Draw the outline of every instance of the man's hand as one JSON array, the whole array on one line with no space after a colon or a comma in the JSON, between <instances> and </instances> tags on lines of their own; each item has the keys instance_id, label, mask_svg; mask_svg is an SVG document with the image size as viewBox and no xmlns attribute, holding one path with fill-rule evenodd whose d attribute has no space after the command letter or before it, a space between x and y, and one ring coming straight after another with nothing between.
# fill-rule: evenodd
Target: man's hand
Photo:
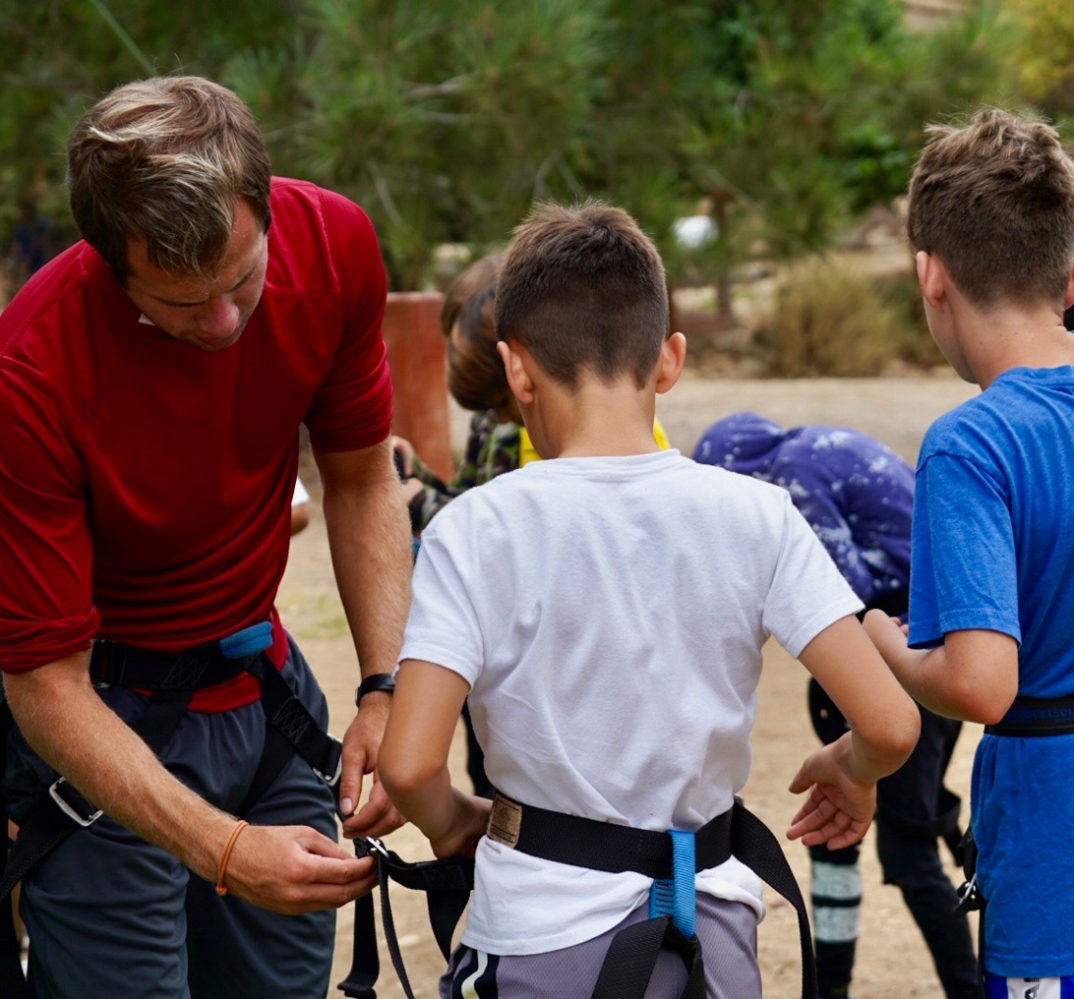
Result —
<instances>
[{"instance_id":1,"label":"man's hand","mask_svg":"<svg viewBox=\"0 0 1074 999\"><path fill-rule=\"evenodd\" d=\"M368 800L360 810L355 811L360 798L364 774L375 773L377 756L390 709L391 695L385 692L373 692L363 697L361 707L343 738L342 763L339 794L344 836L351 838L362 836L383 836L404 824L406 820L394 807L375 776Z\"/></svg>"},{"instance_id":2,"label":"man's hand","mask_svg":"<svg viewBox=\"0 0 1074 999\"><path fill-rule=\"evenodd\" d=\"M795 815L786 836L791 839L801 838L804 845L809 846L825 843L833 850L858 842L865 834L872 820L876 805L876 782L861 783L851 780L841 762L847 748L843 744L852 737L848 734L809 756L791 782L789 789L792 793L810 792L808 798Z\"/></svg>"},{"instance_id":3,"label":"man's hand","mask_svg":"<svg viewBox=\"0 0 1074 999\"><path fill-rule=\"evenodd\" d=\"M259 907L285 914L296 914L318 909L337 908L370 891L376 885L376 869L372 857L357 858L345 848L311 828L300 826L261 826L251 825L242 830L235 844L224 875L224 883L230 892Z\"/></svg>"}]
</instances>

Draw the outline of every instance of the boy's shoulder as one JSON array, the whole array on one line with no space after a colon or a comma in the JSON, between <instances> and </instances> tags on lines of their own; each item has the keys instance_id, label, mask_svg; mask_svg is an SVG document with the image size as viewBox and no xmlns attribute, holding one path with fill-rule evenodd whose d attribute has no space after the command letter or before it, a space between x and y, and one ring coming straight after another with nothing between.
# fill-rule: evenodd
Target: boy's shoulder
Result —
<instances>
[{"instance_id":1,"label":"boy's shoulder","mask_svg":"<svg viewBox=\"0 0 1074 999\"><path fill-rule=\"evenodd\" d=\"M1067 420L1074 420L1074 368L1019 368L1006 370L984 390L936 419L925 433L919 456L918 471L928 457L940 453L970 457L989 455L1017 446L1017 441L1038 431L1043 421L1060 418L1065 410Z\"/></svg>"}]
</instances>

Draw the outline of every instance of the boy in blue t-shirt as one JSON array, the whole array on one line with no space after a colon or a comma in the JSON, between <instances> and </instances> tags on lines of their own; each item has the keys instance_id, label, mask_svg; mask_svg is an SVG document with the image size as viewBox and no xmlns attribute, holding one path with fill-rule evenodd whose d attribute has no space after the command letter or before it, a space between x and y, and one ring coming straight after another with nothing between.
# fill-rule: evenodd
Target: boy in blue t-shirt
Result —
<instances>
[{"instance_id":1,"label":"boy in blue t-shirt","mask_svg":"<svg viewBox=\"0 0 1074 999\"><path fill-rule=\"evenodd\" d=\"M930 331L955 372L985 391L935 422L923 440L917 470L908 633L880 611L866 615L866 627L906 689L925 706L940 714L985 723L985 733L976 752L971 791L972 826L979 851L976 883L985 901L983 963L988 997L1035 995L1037 999L1074 993L1074 855L1068 846L1074 811L1070 774L1074 771L1074 613L1074 532L1069 524L1074 501L1074 342L1062 323L1063 308L1074 301L1074 168L1053 129L998 110L982 110L965 128L934 127L911 181L908 226Z\"/></svg>"}]
</instances>

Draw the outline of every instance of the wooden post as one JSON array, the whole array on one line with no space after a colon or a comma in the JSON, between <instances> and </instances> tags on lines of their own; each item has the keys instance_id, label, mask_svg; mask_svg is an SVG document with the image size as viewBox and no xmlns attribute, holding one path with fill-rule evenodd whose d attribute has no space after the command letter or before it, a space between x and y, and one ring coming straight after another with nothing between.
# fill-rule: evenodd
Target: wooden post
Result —
<instances>
[{"instance_id":1,"label":"wooden post","mask_svg":"<svg viewBox=\"0 0 1074 999\"><path fill-rule=\"evenodd\" d=\"M388 294L383 326L394 391L393 433L410 441L426 466L443 479L449 480L455 476L451 448L450 422L446 381L446 339L440 331L439 317L444 295L438 292L392 292Z\"/></svg>"}]
</instances>

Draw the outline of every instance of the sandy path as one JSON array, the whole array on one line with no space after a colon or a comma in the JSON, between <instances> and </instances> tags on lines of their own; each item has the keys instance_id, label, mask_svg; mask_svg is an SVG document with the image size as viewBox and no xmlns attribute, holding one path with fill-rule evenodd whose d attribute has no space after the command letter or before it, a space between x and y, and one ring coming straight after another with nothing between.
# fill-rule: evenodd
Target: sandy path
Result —
<instances>
[{"instance_id":1,"label":"sandy path","mask_svg":"<svg viewBox=\"0 0 1074 999\"><path fill-rule=\"evenodd\" d=\"M788 426L814 422L856 427L882 440L912 462L923 431L934 418L977 391L948 375L890 379L763 381L708 379L689 372L676 388L659 400L658 413L674 445L689 453L703 429L715 419L741 409L752 409ZM304 455L303 476L314 499L311 527L294 539L292 557L277 601L284 620L299 641L322 682L330 702L334 730L341 734L351 716L356 669L342 611L334 590L323 524L317 504L320 492L312 462ZM798 763L816 745L805 709L806 671L773 642L767 649L754 735L754 770L745 791L746 802L780 835L797 805L785 789ZM939 994L929 957L896 889L881 885L871 831L863 848L865 893L854 993L857 999L911 999ZM759 929L765 994L772 999L794 999L799 979L797 933L792 910L775 896L766 896L770 913ZM419 999L436 995L435 980L443 965L429 931L422 898L397 887L393 891L393 907L410 977ZM967 800L970 760L980 727L966 726L947 782ZM340 914L333 985L343 977L350 960L350 908ZM405 828L390 836L389 845L409 860L430 855L415 831ZM381 999L397 999L403 995L382 945ZM805 892L809 888L806 850L788 842L787 853ZM457 737L452 767L465 781L462 741ZM463 434L465 414L454 414L455 436Z\"/></svg>"}]
</instances>

